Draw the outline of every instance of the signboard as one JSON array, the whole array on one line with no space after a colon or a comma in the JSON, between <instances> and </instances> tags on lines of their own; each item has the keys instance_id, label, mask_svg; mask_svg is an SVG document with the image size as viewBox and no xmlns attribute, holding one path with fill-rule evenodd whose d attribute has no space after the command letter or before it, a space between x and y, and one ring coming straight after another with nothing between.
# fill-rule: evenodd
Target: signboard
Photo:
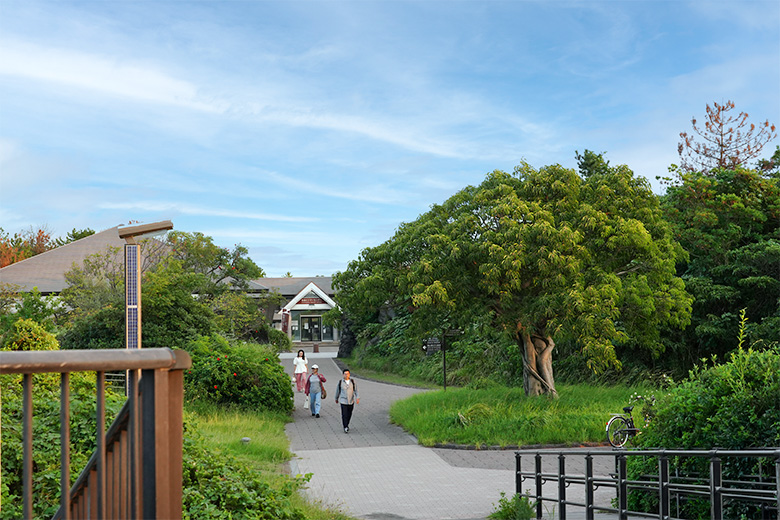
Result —
<instances>
[{"instance_id":1,"label":"signboard","mask_svg":"<svg viewBox=\"0 0 780 520\"><path fill-rule=\"evenodd\" d=\"M307 298L303 298L297 303L302 304L324 304L325 302L323 299L319 298L313 298L305 297Z\"/></svg>"},{"instance_id":2,"label":"signboard","mask_svg":"<svg viewBox=\"0 0 780 520\"><path fill-rule=\"evenodd\" d=\"M437 337L431 337L423 341L423 350L429 355L436 352L440 351L442 348L441 340Z\"/></svg>"}]
</instances>

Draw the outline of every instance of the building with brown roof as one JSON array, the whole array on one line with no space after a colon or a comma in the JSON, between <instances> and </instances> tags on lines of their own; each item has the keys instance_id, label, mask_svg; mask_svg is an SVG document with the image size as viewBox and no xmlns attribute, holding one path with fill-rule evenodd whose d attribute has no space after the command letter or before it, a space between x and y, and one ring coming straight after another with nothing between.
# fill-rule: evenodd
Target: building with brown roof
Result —
<instances>
[{"instance_id":1,"label":"building with brown roof","mask_svg":"<svg viewBox=\"0 0 780 520\"><path fill-rule=\"evenodd\" d=\"M0 283L11 284L19 287L20 292L30 292L35 286L43 295L58 294L68 285L65 279L65 273L75 265L80 267L88 256L98 253L105 253L109 246L118 248L117 262L123 262L123 248L126 242L118 237L118 226L116 226L4 267L0 269Z\"/></svg>"}]
</instances>

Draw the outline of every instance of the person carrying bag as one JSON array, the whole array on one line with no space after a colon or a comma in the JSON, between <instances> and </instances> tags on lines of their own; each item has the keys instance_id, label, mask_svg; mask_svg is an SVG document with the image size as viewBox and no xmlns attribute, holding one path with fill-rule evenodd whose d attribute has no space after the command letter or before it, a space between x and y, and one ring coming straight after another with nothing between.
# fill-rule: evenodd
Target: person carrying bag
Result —
<instances>
[{"instance_id":1,"label":"person carrying bag","mask_svg":"<svg viewBox=\"0 0 780 520\"><path fill-rule=\"evenodd\" d=\"M326 383L326 378L318 372L319 367L315 363L311 367L312 372L306 380L304 390L305 394L309 397L304 404L304 409L310 409L312 416L319 418L320 416L321 400L326 397L326 393L323 383Z\"/></svg>"}]
</instances>

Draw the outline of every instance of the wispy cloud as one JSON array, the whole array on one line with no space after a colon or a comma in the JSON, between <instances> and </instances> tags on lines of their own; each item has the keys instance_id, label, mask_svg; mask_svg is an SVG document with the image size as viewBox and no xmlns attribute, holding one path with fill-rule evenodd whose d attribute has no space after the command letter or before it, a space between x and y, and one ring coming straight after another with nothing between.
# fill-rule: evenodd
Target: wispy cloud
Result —
<instances>
[{"instance_id":1,"label":"wispy cloud","mask_svg":"<svg viewBox=\"0 0 780 520\"><path fill-rule=\"evenodd\" d=\"M317 222L319 218L311 217L257 213L249 211L242 211L211 208L172 202L141 201L139 202L115 203L101 203L97 206L101 209L166 213L191 216L206 217L220 217L293 223L296 222Z\"/></svg>"},{"instance_id":2,"label":"wispy cloud","mask_svg":"<svg viewBox=\"0 0 780 520\"><path fill-rule=\"evenodd\" d=\"M200 111L218 113L224 111L226 107L218 103L204 101L199 98L196 86L189 82L175 78L152 67L115 58L111 58L59 48L43 47L28 43L5 39L0 42L0 74L75 87L89 91L128 99L183 107Z\"/></svg>"}]
</instances>

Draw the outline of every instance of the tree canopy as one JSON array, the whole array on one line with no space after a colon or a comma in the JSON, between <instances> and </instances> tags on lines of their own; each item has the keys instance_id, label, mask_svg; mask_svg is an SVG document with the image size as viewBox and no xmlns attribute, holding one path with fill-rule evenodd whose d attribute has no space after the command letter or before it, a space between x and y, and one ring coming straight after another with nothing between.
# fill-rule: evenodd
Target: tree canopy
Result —
<instances>
[{"instance_id":1,"label":"tree canopy","mask_svg":"<svg viewBox=\"0 0 780 520\"><path fill-rule=\"evenodd\" d=\"M620 365L615 353L616 345L632 343L660 354L659 325L685 326L689 322L691 299L674 269L686 255L676 241L646 180L638 178L625 166L610 167L602 156L587 151L580 159L581 173L556 165L536 169L524 162L510 174L500 171L489 173L482 184L465 188L410 223L402 224L391 239L377 247L367 249L342 272L333 276L339 303L358 328L378 319L380 312L411 310L410 333L422 338L444 328L465 328L487 316L493 326L514 339L524 352L524 381L528 394L555 393L551 362L555 338L576 340L594 370Z\"/></svg>"},{"instance_id":2,"label":"tree canopy","mask_svg":"<svg viewBox=\"0 0 780 520\"><path fill-rule=\"evenodd\" d=\"M171 249L171 254L182 263L182 267L186 270L205 275L205 283L199 292L203 295L213 296L222 292L231 285L245 289L249 280L265 276L264 272L248 255L248 249L240 244L236 244L232 250L215 245L212 238L199 232L192 233L173 231L167 234L167 242Z\"/></svg>"},{"instance_id":3,"label":"tree canopy","mask_svg":"<svg viewBox=\"0 0 780 520\"><path fill-rule=\"evenodd\" d=\"M780 243L780 184L777 178L762 176L761 172L742 168L730 169L717 169L707 174L699 172L680 172L680 185L669 186L663 200L663 206L667 217L674 227L676 236L690 256L681 271L689 290L694 296L692 325L684 335L689 363L714 354L722 355L732 350L738 327L737 313L744 308L750 320L747 333L751 340L780 338Z\"/></svg>"}]
</instances>

